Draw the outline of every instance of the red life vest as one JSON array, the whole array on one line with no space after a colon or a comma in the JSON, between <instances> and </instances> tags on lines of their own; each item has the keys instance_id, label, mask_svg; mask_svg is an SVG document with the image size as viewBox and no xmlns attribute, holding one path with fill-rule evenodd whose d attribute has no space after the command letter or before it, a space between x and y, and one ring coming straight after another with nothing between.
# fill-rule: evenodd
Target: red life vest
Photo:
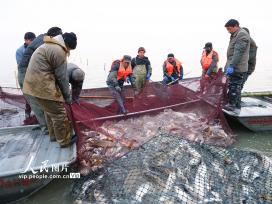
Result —
<instances>
[{"instance_id":1,"label":"red life vest","mask_svg":"<svg viewBox=\"0 0 272 204\"><path fill-rule=\"evenodd\" d=\"M204 69L206 72L212 63L212 59L213 55L216 55L218 59L218 55L217 52L216 52L212 50L208 55L207 57L206 52L206 50L204 50L202 54L201 63L203 71Z\"/></svg>"},{"instance_id":2,"label":"red life vest","mask_svg":"<svg viewBox=\"0 0 272 204\"><path fill-rule=\"evenodd\" d=\"M168 61L168 60L165 61L166 65L166 69L168 76L171 76L173 74L174 70L174 66L169 62ZM175 59L176 65L176 67L179 77L180 75L181 64L182 64L179 60Z\"/></svg>"},{"instance_id":3,"label":"red life vest","mask_svg":"<svg viewBox=\"0 0 272 204\"><path fill-rule=\"evenodd\" d=\"M117 62L121 63L120 64L117 75L117 80L123 79L126 80L127 76L131 75L132 73L132 69L131 64L125 69L123 65L123 60L117 60L113 62L112 65Z\"/></svg>"}]
</instances>

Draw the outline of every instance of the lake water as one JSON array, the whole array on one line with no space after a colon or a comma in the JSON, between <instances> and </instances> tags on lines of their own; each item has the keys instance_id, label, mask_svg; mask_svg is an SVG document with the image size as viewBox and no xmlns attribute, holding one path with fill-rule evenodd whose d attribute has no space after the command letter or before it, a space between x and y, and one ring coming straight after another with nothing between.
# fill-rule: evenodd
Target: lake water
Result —
<instances>
[{"instance_id":1,"label":"lake water","mask_svg":"<svg viewBox=\"0 0 272 204\"><path fill-rule=\"evenodd\" d=\"M28 204L55 204L66 204L73 203L71 196L71 192L73 180L59 180L61 179L53 181L45 188L36 193L30 197L26 200L19 203ZM234 132L237 136L237 142L235 146L238 148L248 150L261 152L268 155L272 155L272 140L271 133L253 133L239 125L234 125L236 126L232 126ZM260 69L257 69L255 73L250 77L245 87L244 91L271 91L272 87L272 73L270 68L264 68ZM92 70L91 68L85 66L86 77L84 86L85 88L94 87L98 87L105 86L105 80L108 72L106 68L104 69L102 64L99 69ZM162 72L160 68L153 70L153 81L161 80L161 76ZM198 76L201 72L198 70L189 70L185 71L186 77Z\"/></svg>"}]
</instances>

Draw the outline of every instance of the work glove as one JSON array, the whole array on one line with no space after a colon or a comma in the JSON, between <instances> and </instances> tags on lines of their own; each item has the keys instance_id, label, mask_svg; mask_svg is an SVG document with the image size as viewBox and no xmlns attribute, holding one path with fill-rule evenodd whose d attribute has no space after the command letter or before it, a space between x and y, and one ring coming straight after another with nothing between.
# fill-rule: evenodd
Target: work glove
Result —
<instances>
[{"instance_id":1,"label":"work glove","mask_svg":"<svg viewBox=\"0 0 272 204\"><path fill-rule=\"evenodd\" d=\"M171 77L172 82L175 81L175 78L173 77Z\"/></svg>"},{"instance_id":2,"label":"work glove","mask_svg":"<svg viewBox=\"0 0 272 204\"><path fill-rule=\"evenodd\" d=\"M146 76L146 80L149 81L151 77L151 74L148 73Z\"/></svg>"},{"instance_id":3,"label":"work glove","mask_svg":"<svg viewBox=\"0 0 272 204\"><path fill-rule=\"evenodd\" d=\"M204 80L209 80L210 78L210 76L206 74L205 74L204 78L206 79Z\"/></svg>"},{"instance_id":4,"label":"work glove","mask_svg":"<svg viewBox=\"0 0 272 204\"><path fill-rule=\"evenodd\" d=\"M115 86L115 90L118 92L121 92L121 90L120 86Z\"/></svg>"},{"instance_id":5,"label":"work glove","mask_svg":"<svg viewBox=\"0 0 272 204\"><path fill-rule=\"evenodd\" d=\"M231 76L234 72L234 68L232 67L228 67L226 70L226 74L227 76Z\"/></svg>"},{"instance_id":6,"label":"work glove","mask_svg":"<svg viewBox=\"0 0 272 204\"><path fill-rule=\"evenodd\" d=\"M131 83L131 81L129 77L126 78L126 83L129 83L127 84Z\"/></svg>"}]
</instances>

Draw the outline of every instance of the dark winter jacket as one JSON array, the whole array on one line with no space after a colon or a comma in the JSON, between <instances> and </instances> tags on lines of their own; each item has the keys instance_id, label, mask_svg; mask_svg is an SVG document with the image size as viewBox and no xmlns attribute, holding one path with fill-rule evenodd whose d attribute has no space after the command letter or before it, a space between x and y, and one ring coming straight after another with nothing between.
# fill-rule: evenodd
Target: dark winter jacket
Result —
<instances>
[{"instance_id":1,"label":"dark winter jacket","mask_svg":"<svg viewBox=\"0 0 272 204\"><path fill-rule=\"evenodd\" d=\"M248 33L243 29L239 28L235 33L231 34L230 40L227 52L227 62L225 68L230 67L228 66L234 67L234 73L244 73L248 71L249 50L250 48L250 37Z\"/></svg>"}]
</instances>

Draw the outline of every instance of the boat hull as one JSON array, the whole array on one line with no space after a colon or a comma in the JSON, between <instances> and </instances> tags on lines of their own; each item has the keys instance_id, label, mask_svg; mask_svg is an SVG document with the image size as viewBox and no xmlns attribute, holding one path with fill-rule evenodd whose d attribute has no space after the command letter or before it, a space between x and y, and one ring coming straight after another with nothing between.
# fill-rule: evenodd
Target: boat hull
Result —
<instances>
[{"instance_id":1,"label":"boat hull","mask_svg":"<svg viewBox=\"0 0 272 204\"><path fill-rule=\"evenodd\" d=\"M252 131L256 132L265 131L272 131L272 116L270 117L266 116L268 117L247 117L237 118L240 123Z\"/></svg>"}]
</instances>

